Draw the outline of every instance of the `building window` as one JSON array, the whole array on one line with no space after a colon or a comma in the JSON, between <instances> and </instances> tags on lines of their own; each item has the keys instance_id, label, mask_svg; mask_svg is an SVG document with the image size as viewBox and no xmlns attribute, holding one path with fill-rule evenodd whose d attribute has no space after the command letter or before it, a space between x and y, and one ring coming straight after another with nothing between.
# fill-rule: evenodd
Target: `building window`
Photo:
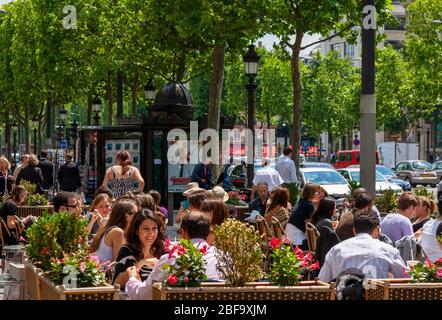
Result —
<instances>
[{"instance_id":1,"label":"building window","mask_svg":"<svg viewBox=\"0 0 442 320\"><path fill-rule=\"evenodd\" d=\"M342 57L342 43L334 43L336 44L331 44L330 47L330 51L334 51L334 50L338 51L340 57Z\"/></svg>"},{"instance_id":2,"label":"building window","mask_svg":"<svg viewBox=\"0 0 442 320\"><path fill-rule=\"evenodd\" d=\"M353 58L354 56L354 46L353 44L345 43L345 56L348 57Z\"/></svg>"}]
</instances>

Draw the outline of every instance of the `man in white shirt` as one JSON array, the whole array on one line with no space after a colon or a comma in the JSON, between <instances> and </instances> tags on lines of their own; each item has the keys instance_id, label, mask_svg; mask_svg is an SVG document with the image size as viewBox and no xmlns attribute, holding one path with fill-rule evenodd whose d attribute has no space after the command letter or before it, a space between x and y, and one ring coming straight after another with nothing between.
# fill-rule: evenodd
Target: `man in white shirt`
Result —
<instances>
[{"instance_id":1,"label":"man in white shirt","mask_svg":"<svg viewBox=\"0 0 442 320\"><path fill-rule=\"evenodd\" d=\"M254 198L258 183L262 182L266 183L268 187L268 191L271 193L274 189L284 183L284 181L276 170L269 166L269 159L265 158L262 161L262 168L256 172L255 176L252 183L253 183L251 196L252 200Z\"/></svg>"},{"instance_id":2,"label":"man in white shirt","mask_svg":"<svg viewBox=\"0 0 442 320\"><path fill-rule=\"evenodd\" d=\"M354 214L354 232L356 236L346 240L336 245L327 253L324 264L321 268L319 275L320 280L326 282L330 282L338 277L341 272L351 268L356 268L360 270L370 278L379 279L384 278L388 278L390 273L395 278L403 278L408 276L405 274L406 266L398 250L392 246L378 240L380 229L380 222L378 217L372 209L366 209Z\"/></svg>"},{"instance_id":3,"label":"man in white shirt","mask_svg":"<svg viewBox=\"0 0 442 320\"><path fill-rule=\"evenodd\" d=\"M191 240L197 248L207 247L206 253L204 254L203 258L206 262L206 273L208 281L216 281L220 280L220 275L216 268L217 261L215 253L216 253L216 248L209 245L206 241L210 231L210 221L208 217L200 212L192 211L183 217L181 224L182 234L182 238ZM135 277L139 271L134 266L127 269L130 277L125 287L125 290L131 300L152 300L152 284L156 282L163 282L167 277L167 272L161 268L166 264L173 265L176 258L173 257L169 258L169 254L164 254L157 262L148 278L143 283Z\"/></svg>"},{"instance_id":4,"label":"man in white shirt","mask_svg":"<svg viewBox=\"0 0 442 320\"><path fill-rule=\"evenodd\" d=\"M278 172L285 183L289 184L290 183L295 183L298 181L297 176L296 170L295 163L291 158L292 154L292 149L288 146L286 146L283 150L283 156L282 156L277 160L276 165L275 167Z\"/></svg>"}]
</instances>

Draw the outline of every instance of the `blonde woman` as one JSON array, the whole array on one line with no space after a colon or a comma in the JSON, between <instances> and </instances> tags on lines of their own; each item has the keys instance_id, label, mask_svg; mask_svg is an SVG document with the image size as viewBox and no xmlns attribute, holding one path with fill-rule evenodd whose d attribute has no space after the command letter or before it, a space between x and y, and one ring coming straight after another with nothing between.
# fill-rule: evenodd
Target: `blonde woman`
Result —
<instances>
[{"instance_id":1,"label":"blonde woman","mask_svg":"<svg viewBox=\"0 0 442 320\"><path fill-rule=\"evenodd\" d=\"M10 194L14 185L15 180L10 170L11 166L9 161L4 156L0 156L0 173L1 171L0 180L0 194L1 196Z\"/></svg>"}]
</instances>

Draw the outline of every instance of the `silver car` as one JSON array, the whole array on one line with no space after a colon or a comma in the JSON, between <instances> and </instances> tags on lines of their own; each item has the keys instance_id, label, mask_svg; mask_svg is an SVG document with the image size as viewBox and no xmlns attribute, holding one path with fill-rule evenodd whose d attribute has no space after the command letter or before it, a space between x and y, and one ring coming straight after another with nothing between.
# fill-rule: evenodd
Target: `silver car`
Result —
<instances>
[{"instance_id":1,"label":"silver car","mask_svg":"<svg viewBox=\"0 0 442 320\"><path fill-rule=\"evenodd\" d=\"M436 173L438 178L438 181L441 181L442 175L442 161L437 161L432 164L433 170L435 170Z\"/></svg>"},{"instance_id":2,"label":"silver car","mask_svg":"<svg viewBox=\"0 0 442 320\"><path fill-rule=\"evenodd\" d=\"M413 188L414 187L419 184L424 185L430 185L433 187L435 187L439 181L437 175L432 166L429 162L421 160L409 160L398 163L394 170L399 178L409 182Z\"/></svg>"}]
</instances>

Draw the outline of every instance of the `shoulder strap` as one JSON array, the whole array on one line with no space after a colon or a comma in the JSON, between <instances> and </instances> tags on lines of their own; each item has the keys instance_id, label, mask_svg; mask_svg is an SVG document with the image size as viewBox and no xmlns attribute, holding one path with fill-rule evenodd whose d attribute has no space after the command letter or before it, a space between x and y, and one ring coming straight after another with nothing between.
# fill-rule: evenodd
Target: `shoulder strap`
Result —
<instances>
[{"instance_id":1,"label":"shoulder strap","mask_svg":"<svg viewBox=\"0 0 442 320\"><path fill-rule=\"evenodd\" d=\"M115 175L114 166L112 166L111 169L111 171L113 175L113 179L115 179Z\"/></svg>"}]
</instances>

